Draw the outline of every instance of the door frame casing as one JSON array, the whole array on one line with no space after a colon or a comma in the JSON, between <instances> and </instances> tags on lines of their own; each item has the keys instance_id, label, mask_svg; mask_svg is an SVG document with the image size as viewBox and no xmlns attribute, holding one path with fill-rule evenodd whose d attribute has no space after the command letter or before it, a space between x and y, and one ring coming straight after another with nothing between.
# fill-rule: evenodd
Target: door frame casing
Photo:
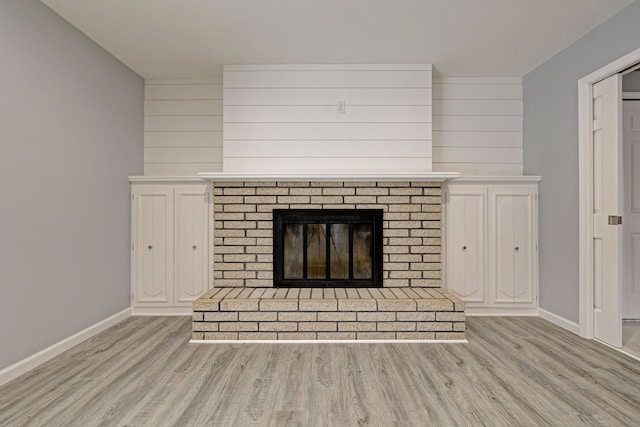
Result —
<instances>
[{"instance_id":1,"label":"door frame casing","mask_svg":"<svg viewBox=\"0 0 640 427\"><path fill-rule=\"evenodd\" d=\"M578 80L579 172L579 330L580 336L589 339L593 339L594 327L594 306L593 241L594 237L593 220L593 120L593 85L598 82L610 76L621 72L640 61L640 49L636 49L630 53L597 70Z\"/></svg>"}]
</instances>

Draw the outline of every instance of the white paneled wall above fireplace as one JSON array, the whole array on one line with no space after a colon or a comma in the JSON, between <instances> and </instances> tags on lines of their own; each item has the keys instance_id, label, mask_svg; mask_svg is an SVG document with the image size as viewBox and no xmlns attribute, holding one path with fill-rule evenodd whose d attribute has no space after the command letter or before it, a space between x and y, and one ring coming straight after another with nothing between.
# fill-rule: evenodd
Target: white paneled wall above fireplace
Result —
<instances>
[{"instance_id":1,"label":"white paneled wall above fireplace","mask_svg":"<svg viewBox=\"0 0 640 427\"><path fill-rule=\"evenodd\" d=\"M433 171L455 171L472 175L523 175L523 121L522 78L434 78L433 85Z\"/></svg>"},{"instance_id":2,"label":"white paneled wall above fireplace","mask_svg":"<svg viewBox=\"0 0 640 427\"><path fill-rule=\"evenodd\" d=\"M222 79L183 80L175 79L155 79L145 81L144 124L144 174L152 176L173 176L194 175L200 172L211 172L222 171Z\"/></svg>"},{"instance_id":3,"label":"white paneled wall above fireplace","mask_svg":"<svg viewBox=\"0 0 640 427\"><path fill-rule=\"evenodd\" d=\"M224 151L224 172L425 172L431 170L431 135L432 131L431 80L431 66L423 64L402 65L252 65L224 66Z\"/></svg>"},{"instance_id":4,"label":"white paneled wall above fireplace","mask_svg":"<svg viewBox=\"0 0 640 427\"><path fill-rule=\"evenodd\" d=\"M145 176L171 176L194 175L199 172L221 172L225 161L227 172L249 171L254 172L278 171L299 172L319 172L318 165L331 165L333 171L363 172L356 167L385 167L380 171L409 172L430 166L435 171L459 172L470 175L521 175L523 170L522 149L522 86L520 78L457 78L435 77L431 86L431 72L424 70L404 70L406 66L386 65L405 78L395 80L388 77L389 71L332 72L328 69L311 79L317 72L294 70L287 71L284 77L259 73L264 66L227 67L224 104L222 79L194 80L146 80L145 103ZM345 101L345 114L337 114L338 100ZM248 88L247 75L261 78ZM223 125L225 145L223 157Z\"/></svg>"}]
</instances>

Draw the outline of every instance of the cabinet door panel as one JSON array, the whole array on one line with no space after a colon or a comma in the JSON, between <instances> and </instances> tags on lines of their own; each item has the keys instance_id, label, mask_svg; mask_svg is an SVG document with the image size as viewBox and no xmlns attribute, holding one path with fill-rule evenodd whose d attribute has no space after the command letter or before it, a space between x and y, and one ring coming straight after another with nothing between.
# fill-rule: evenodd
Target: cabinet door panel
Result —
<instances>
[{"instance_id":1,"label":"cabinet door panel","mask_svg":"<svg viewBox=\"0 0 640 427\"><path fill-rule=\"evenodd\" d=\"M447 279L446 284L448 289L458 295L466 302L484 302L484 251L485 193L481 189L473 188L455 188L450 190L447 206Z\"/></svg>"},{"instance_id":2,"label":"cabinet door panel","mask_svg":"<svg viewBox=\"0 0 640 427\"><path fill-rule=\"evenodd\" d=\"M134 247L137 254L138 265L137 270L137 301L144 303L170 303L172 298L171 291L172 267L172 245L170 237L170 229L172 222L171 208L172 204L170 191L165 190L151 191L139 192L133 197L137 204L137 239Z\"/></svg>"},{"instance_id":3,"label":"cabinet door panel","mask_svg":"<svg viewBox=\"0 0 640 427\"><path fill-rule=\"evenodd\" d=\"M185 303L189 304L208 289L208 215L209 209L205 199L206 186L192 186L194 187L177 188L175 195L175 250L176 264L175 269L175 293L176 303Z\"/></svg>"},{"instance_id":4,"label":"cabinet door panel","mask_svg":"<svg viewBox=\"0 0 640 427\"><path fill-rule=\"evenodd\" d=\"M533 299L532 264L532 192L515 190L496 192L493 198L495 236L494 253L494 272L495 288L494 301L498 303L530 303Z\"/></svg>"}]
</instances>

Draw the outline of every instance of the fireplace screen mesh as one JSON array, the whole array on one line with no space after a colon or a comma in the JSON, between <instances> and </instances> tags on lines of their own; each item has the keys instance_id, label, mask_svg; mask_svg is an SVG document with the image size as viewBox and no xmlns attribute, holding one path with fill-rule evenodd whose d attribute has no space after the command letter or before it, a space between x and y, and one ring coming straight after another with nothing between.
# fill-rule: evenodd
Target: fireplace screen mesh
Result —
<instances>
[{"instance_id":1,"label":"fireplace screen mesh","mask_svg":"<svg viewBox=\"0 0 640 427\"><path fill-rule=\"evenodd\" d=\"M382 210L274 210L274 281L277 286L381 286L382 247Z\"/></svg>"}]
</instances>

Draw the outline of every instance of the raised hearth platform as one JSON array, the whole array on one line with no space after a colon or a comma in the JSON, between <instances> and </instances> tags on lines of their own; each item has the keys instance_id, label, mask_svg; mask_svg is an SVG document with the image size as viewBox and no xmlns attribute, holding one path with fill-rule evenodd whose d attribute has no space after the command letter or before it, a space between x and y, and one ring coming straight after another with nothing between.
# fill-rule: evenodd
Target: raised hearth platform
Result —
<instances>
[{"instance_id":1,"label":"raised hearth platform","mask_svg":"<svg viewBox=\"0 0 640 427\"><path fill-rule=\"evenodd\" d=\"M403 287L389 288L264 288L220 287L211 290L193 302L192 341L221 340L465 340L465 320L464 303L457 297L440 288Z\"/></svg>"}]
</instances>

